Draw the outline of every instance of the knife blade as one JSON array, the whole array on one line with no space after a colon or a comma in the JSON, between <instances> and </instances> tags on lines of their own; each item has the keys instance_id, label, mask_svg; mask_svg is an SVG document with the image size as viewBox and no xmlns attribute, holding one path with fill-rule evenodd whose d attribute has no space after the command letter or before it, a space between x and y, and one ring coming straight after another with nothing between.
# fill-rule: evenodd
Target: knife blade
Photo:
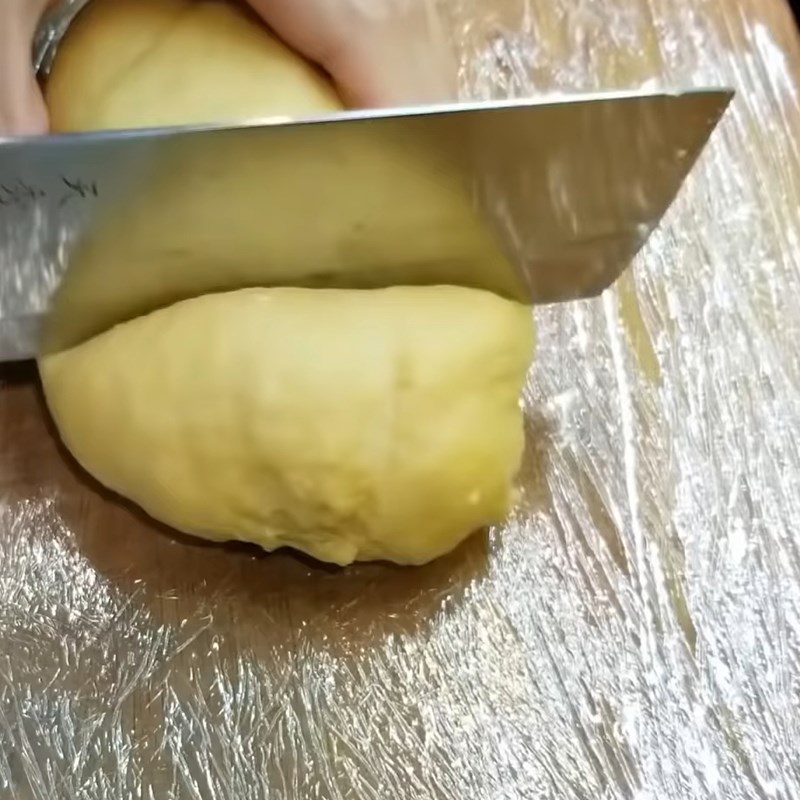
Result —
<instances>
[{"instance_id":1,"label":"knife blade","mask_svg":"<svg viewBox=\"0 0 800 800\"><path fill-rule=\"evenodd\" d=\"M190 296L257 285L370 288L400 283L451 283L482 288L537 304L595 296L611 284L632 259L662 218L732 97L730 89L705 89L673 94L634 92L342 113L319 119L272 118L234 126L186 127L0 139L0 361L34 357L37 353L71 346L119 322Z\"/></svg>"}]
</instances>

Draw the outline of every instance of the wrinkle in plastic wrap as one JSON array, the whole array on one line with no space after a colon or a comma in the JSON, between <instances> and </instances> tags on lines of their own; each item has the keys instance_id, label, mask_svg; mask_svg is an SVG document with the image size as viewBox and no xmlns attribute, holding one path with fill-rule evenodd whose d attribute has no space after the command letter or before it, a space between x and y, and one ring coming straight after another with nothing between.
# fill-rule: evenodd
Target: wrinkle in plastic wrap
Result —
<instances>
[{"instance_id":1,"label":"wrinkle in plastic wrap","mask_svg":"<svg viewBox=\"0 0 800 800\"><path fill-rule=\"evenodd\" d=\"M668 216L639 258L635 270L598 300L536 310L540 346L525 395L528 442L520 503L506 526L427 567L405 571L375 564L334 572L287 555L201 545L160 530L108 499L58 450L27 370L7 376L0 404L0 796L18 798L660 798L788 798L800 796L800 390L798 94L800 46L781 3L663 0L458 1L448 7L459 48L464 93L481 98L567 90L731 84L739 94Z\"/></svg>"}]
</instances>

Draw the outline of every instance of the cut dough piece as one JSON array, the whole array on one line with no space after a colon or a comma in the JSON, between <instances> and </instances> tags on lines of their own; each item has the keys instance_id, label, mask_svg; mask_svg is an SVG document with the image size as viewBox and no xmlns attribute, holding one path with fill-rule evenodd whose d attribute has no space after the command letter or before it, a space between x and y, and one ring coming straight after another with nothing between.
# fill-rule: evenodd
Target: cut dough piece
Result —
<instances>
[{"instance_id":1,"label":"cut dough piece","mask_svg":"<svg viewBox=\"0 0 800 800\"><path fill-rule=\"evenodd\" d=\"M342 109L341 102L330 80L280 41L242 5L216 0L92 0L69 28L61 44L45 90L53 130L64 131L235 121L277 114L309 114Z\"/></svg>"},{"instance_id":2,"label":"cut dough piece","mask_svg":"<svg viewBox=\"0 0 800 800\"><path fill-rule=\"evenodd\" d=\"M508 509L523 444L519 394L532 353L533 331L530 308L481 291L452 287L399 287L379 290L250 289L195 298L123 324L72 349L42 358L40 368L47 400L65 442L82 465L108 487L134 500L155 518L185 532L216 540L243 539L271 550L287 544L322 560L344 565L355 560L387 559L403 564L419 564L446 553L477 528L502 520Z\"/></svg>"}]
</instances>

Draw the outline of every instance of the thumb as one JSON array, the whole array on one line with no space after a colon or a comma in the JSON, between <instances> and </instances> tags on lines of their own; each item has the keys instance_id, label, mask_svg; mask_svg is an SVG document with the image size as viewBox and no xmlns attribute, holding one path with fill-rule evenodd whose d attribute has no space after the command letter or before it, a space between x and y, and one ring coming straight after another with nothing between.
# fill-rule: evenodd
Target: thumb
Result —
<instances>
[{"instance_id":1,"label":"thumb","mask_svg":"<svg viewBox=\"0 0 800 800\"><path fill-rule=\"evenodd\" d=\"M25 9L27 13L15 13L15 3L11 1L0 14L0 135L24 135L45 133L48 129L48 118L45 104L33 70L31 49L35 22L30 16L30 9Z\"/></svg>"},{"instance_id":2,"label":"thumb","mask_svg":"<svg viewBox=\"0 0 800 800\"><path fill-rule=\"evenodd\" d=\"M49 125L47 110L40 90L37 84L31 66L24 69L18 66L13 72L5 62L0 69L0 135L34 135L47 133Z\"/></svg>"}]
</instances>

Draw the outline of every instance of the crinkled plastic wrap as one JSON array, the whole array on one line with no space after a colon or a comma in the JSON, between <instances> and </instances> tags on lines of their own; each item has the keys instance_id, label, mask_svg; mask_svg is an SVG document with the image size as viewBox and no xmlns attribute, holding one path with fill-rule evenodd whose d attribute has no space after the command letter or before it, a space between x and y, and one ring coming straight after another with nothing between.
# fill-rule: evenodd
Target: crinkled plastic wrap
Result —
<instances>
[{"instance_id":1,"label":"crinkled plastic wrap","mask_svg":"<svg viewBox=\"0 0 800 800\"><path fill-rule=\"evenodd\" d=\"M160 529L102 493L59 449L28 369L5 374L0 407L0 795L18 800L89 798L470 798L787 798L800 796L800 325L799 43L781 0L670 0L460 0L448 8L459 49L465 95L495 97L550 91L733 84L739 94L671 211L629 274L600 299L536 310L540 346L524 398L528 438L520 502L507 524L428 567L401 570L378 564L333 571L286 554L265 556L246 548L206 546Z\"/></svg>"}]
</instances>

